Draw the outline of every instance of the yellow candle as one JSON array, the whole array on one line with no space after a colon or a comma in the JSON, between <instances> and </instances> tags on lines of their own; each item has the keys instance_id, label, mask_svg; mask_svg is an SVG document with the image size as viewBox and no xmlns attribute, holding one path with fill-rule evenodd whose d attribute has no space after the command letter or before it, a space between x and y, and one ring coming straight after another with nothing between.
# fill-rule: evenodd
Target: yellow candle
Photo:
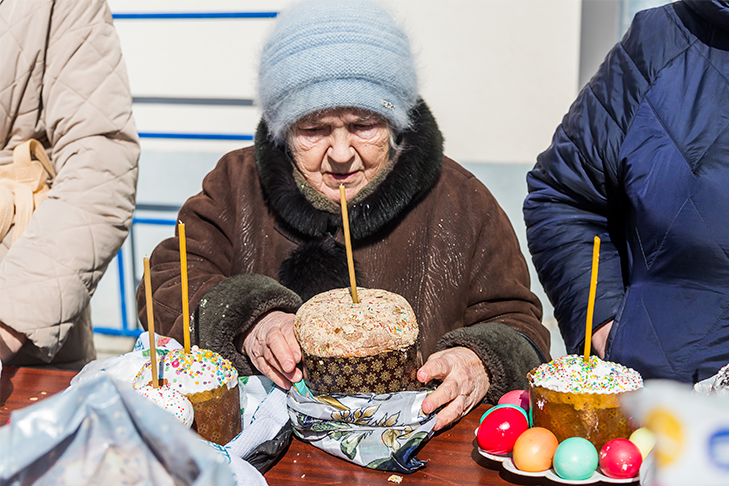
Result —
<instances>
[{"instance_id":1,"label":"yellow candle","mask_svg":"<svg viewBox=\"0 0 729 486\"><path fill-rule=\"evenodd\" d=\"M187 256L186 249L185 224L180 221L178 225L180 258L181 270L181 282L182 304L183 329L184 347L185 353L190 353L189 303L188 294Z\"/></svg>"},{"instance_id":2,"label":"yellow candle","mask_svg":"<svg viewBox=\"0 0 729 486\"><path fill-rule=\"evenodd\" d=\"M145 291L149 338L150 344L150 354L152 377L152 384L154 388L159 388L156 358L156 349L154 323L152 298L152 294L150 270L150 265L148 257L144 257L144 269Z\"/></svg>"},{"instance_id":3,"label":"yellow candle","mask_svg":"<svg viewBox=\"0 0 729 486\"><path fill-rule=\"evenodd\" d=\"M354 303L359 303L357 292L353 258L350 235L345 187L340 184L340 197L342 212L342 218L343 222L345 243L351 288L352 290L352 298Z\"/></svg>"},{"instance_id":4,"label":"yellow candle","mask_svg":"<svg viewBox=\"0 0 729 486\"><path fill-rule=\"evenodd\" d=\"M594 306L596 295L597 280L598 276L599 258L600 238L596 235L594 238L593 254L591 276L587 312L584 357L585 361L589 360L591 348L591 342L593 318Z\"/></svg>"}]
</instances>

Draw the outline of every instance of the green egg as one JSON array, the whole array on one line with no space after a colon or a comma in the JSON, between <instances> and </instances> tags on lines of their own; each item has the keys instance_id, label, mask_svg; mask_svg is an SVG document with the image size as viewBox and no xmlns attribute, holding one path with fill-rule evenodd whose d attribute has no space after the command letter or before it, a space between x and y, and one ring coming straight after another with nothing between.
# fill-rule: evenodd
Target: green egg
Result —
<instances>
[{"instance_id":1,"label":"green egg","mask_svg":"<svg viewBox=\"0 0 729 486\"><path fill-rule=\"evenodd\" d=\"M571 437L560 443L555 452L553 459L553 467L556 473L560 478L570 480L584 480L590 478L596 471L598 464L598 454L596 449L590 441L580 437Z\"/></svg>"}]
</instances>

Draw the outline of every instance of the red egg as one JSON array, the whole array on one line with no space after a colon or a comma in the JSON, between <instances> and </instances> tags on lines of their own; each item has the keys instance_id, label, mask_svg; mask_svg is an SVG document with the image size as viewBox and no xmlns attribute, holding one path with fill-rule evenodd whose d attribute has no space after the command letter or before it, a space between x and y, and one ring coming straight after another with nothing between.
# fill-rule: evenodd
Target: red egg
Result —
<instances>
[{"instance_id":1,"label":"red egg","mask_svg":"<svg viewBox=\"0 0 729 486\"><path fill-rule=\"evenodd\" d=\"M620 479L633 478L638 474L642 461L642 454L636 445L627 439L617 438L606 443L602 448L599 454L599 466L603 474L611 478Z\"/></svg>"},{"instance_id":2,"label":"red egg","mask_svg":"<svg viewBox=\"0 0 729 486\"><path fill-rule=\"evenodd\" d=\"M522 408L528 412L530 407L530 396L528 390L513 390L506 393L498 400L498 404L512 404L518 406Z\"/></svg>"},{"instance_id":3,"label":"red egg","mask_svg":"<svg viewBox=\"0 0 729 486\"><path fill-rule=\"evenodd\" d=\"M517 439L522 433L528 429L528 422L524 412L516 407L510 407L497 408L484 417L478 429L477 440L479 447L488 453L497 455L506 454L511 452Z\"/></svg>"}]
</instances>

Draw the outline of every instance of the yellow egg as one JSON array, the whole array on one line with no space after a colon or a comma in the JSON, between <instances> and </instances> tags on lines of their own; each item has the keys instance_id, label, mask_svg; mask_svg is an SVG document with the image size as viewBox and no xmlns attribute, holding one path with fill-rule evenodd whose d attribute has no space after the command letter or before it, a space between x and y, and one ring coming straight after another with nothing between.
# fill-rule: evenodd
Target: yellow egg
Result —
<instances>
[{"instance_id":1,"label":"yellow egg","mask_svg":"<svg viewBox=\"0 0 729 486\"><path fill-rule=\"evenodd\" d=\"M513 448L513 461L517 468L523 471L530 472L537 472L544 471L550 468L555 451L559 444L557 439L553 433L547 429L540 427L534 427L527 430L518 437Z\"/></svg>"},{"instance_id":2,"label":"yellow egg","mask_svg":"<svg viewBox=\"0 0 729 486\"><path fill-rule=\"evenodd\" d=\"M654 446L656 441L654 434L646 427L641 427L634 431L628 439L637 446L641 453L644 460L648 454Z\"/></svg>"}]
</instances>

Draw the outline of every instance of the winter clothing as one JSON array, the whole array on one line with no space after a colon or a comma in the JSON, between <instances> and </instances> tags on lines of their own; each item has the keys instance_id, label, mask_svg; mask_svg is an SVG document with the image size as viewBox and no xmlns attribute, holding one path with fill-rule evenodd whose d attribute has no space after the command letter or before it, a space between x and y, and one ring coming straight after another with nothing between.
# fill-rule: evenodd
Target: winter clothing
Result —
<instances>
[{"instance_id":1,"label":"winter clothing","mask_svg":"<svg viewBox=\"0 0 729 486\"><path fill-rule=\"evenodd\" d=\"M304 115L323 109L338 107L357 107L377 113L387 118L398 133L406 128L409 122L408 113L417 101L417 79L407 37L397 26L392 16L378 5L362 0L310 0L298 4L282 14L264 47L261 60L259 78L259 96L265 118L274 139L279 143L284 140L286 130Z\"/></svg>"},{"instance_id":2,"label":"winter clothing","mask_svg":"<svg viewBox=\"0 0 729 486\"><path fill-rule=\"evenodd\" d=\"M525 374L540 362L539 354L548 357L549 335L540 323L541 305L529 289L528 271L511 224L488 190L466 170L442 155L442 137L427 106L421 101L411 113L412 129L403 133L399 155L385 177L371 182L351 200L349 212L353 250L359 285L390 290L404 296L411 304L420 323L419 352L424 360L437 349L466 345L481 357L490 376L491 387L485 399L494 401L510 389L527 387ZM228 153L204 180L202 193L186 201L178 216L186 225L190 306L194 311L194 339L230 359L243 375L259 372L231 343L246 333L261 316L274 308L293 313L312 293L349 285L339 206L323 197L315 199L316 191L305 182L286 150L270 141L264 121L259 125L254 146ZM151 255L151 278L156 329L179 338L181 334L181 298L178 239L164 240ZM140 320L147 325L143 284L137 291Z\"/></svg>"},{"instance_id":3,"label":"winter clothing","mask_svg":"<svg viewBox=\"0 0 729 486\"><path fill-rule=\"evenodd\" d=\"M3 0L0 7L0 164L11 164L15 145L31 138L39 139L47 149L57 174L47 197L34 213L27 230L11 245L13 230L4 238L0 247L0 322L27 336L28 340L18 354L5 365L50 364L78 368L95 357L88 304L98 282L127 235L134 209L139 149L136 131L131 112L131 97L119 43L107 5L98 0Z\"/></svg>"},{"instance_id":4,"label":"winter clothing","mask_svg":"<svg viewBox=\"0 0 729 486\"><path fill-rule=\"evenodd\" d=\"M729 361L729 317L725 314L729 304L729 226L725 215L729 200L729 166L726 159L729 152L729 9L724 2L683 1L638 13L623 40L611 50L598 72L580 94L554 135L553 142L528 176L529 192L524 207L530 249L539 275L552 303L569 352L578 353L583 347L594 235L602 237L594 319L595 329L615 318L606 348L606 357L636 369L646 378L668 378L690 383L709 377Z\"/></svg>"}]
</instances>

